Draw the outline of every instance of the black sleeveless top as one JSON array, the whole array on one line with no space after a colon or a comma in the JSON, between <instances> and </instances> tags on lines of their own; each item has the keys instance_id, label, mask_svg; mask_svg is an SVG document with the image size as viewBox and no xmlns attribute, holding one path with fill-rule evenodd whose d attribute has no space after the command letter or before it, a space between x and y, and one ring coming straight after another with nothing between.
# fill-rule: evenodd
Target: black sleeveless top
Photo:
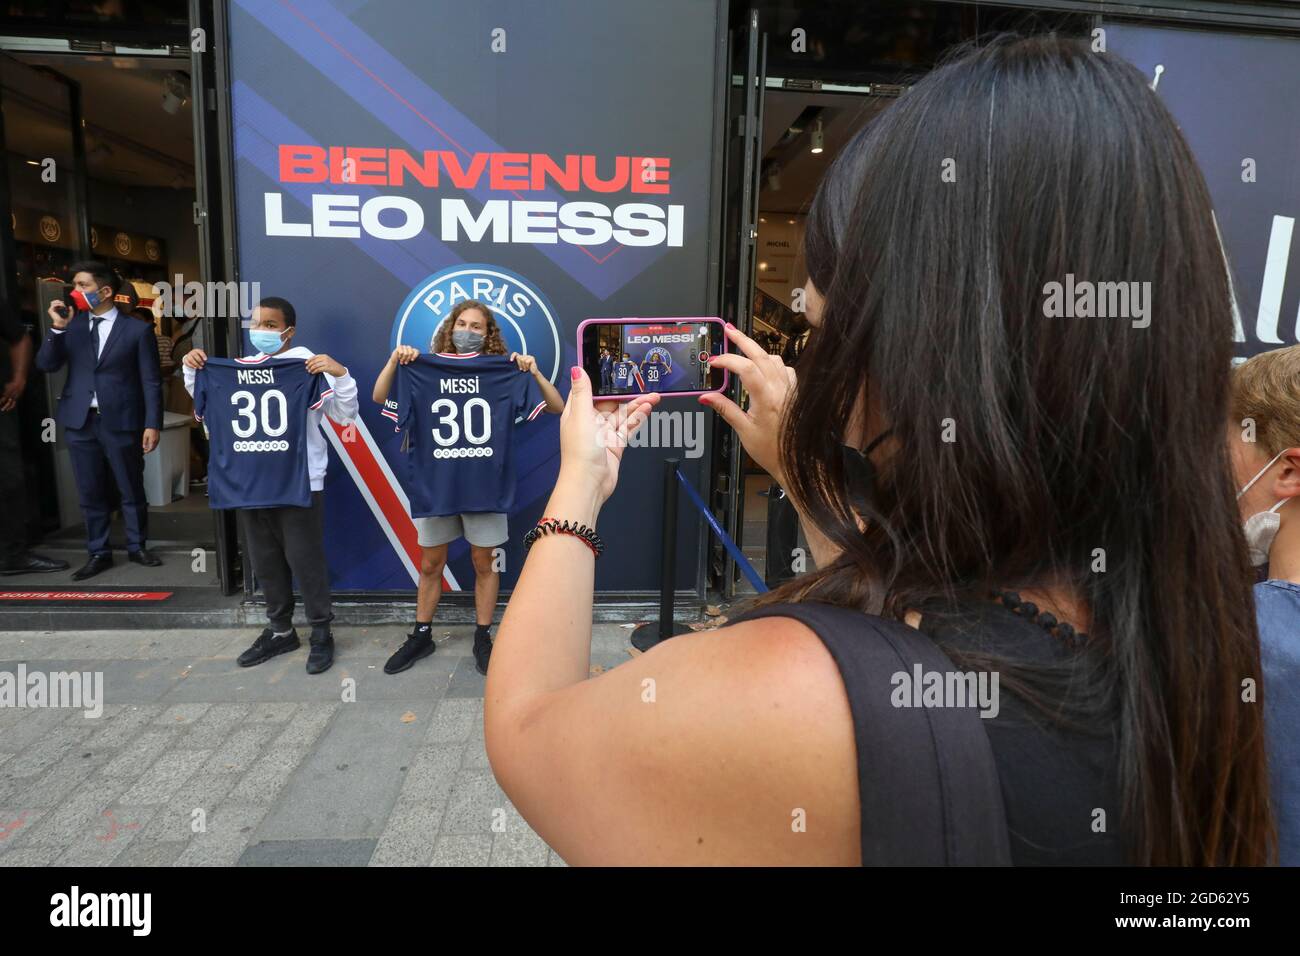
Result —
<instances>
[{"instance_id":1,"label":"black sleeveless top","mask_svg":"<svg viewBox=\"0 0 1300 956\"><path fill-rule=\"evenodd\" d=\"M1025 662L1048 663L1066 653L1047 631L993 602L939 619L923 614L921 631L891 620L817 602L802 602L754 609L733 620L775 616L795 618L819 636L840 669L854 723L860 798L863 865L1121 865L1126 862L1121 831L1115 722L1084 732L1059 728L1000 682L993 698L991 676L985 675L985 696L957 706L935 706L941 698L926 697L922 687L938 693L928 674L954 675L961 672L938 644Z\"/></svg>"}]
</instances>

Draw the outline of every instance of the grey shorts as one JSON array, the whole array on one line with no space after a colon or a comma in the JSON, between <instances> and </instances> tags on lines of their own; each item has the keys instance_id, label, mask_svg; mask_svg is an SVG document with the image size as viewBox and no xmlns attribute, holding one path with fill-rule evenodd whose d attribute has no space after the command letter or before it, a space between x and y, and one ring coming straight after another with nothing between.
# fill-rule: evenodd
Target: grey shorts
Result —
<instances>
[{"instance_id":1,"label":"grey shorts","mask_svg":"<svg viewBox=\"0 0 1300 956\"><path fill-rule=\"evenodd\" d=\"M433 547L449 543L463 537L472 545L482 547L495 547L506 542L508 538L507 515L503 513L467 513L456 515L417 518L413 519L417 529L419 546L424 547Z\"/></svg>"}]
</instances>

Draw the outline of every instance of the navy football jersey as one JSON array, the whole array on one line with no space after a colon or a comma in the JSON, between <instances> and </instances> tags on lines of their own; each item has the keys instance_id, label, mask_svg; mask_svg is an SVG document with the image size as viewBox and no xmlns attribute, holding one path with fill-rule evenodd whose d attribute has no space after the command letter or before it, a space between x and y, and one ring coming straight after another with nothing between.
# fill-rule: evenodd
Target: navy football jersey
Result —
<instances>
[{"instance_id":1,"label":"navy football jersey","mask_svg":"<svg viewBox=\"0 0 1300 956\"><path fill-rule=\"evenodd\" d=\"M516 366L506 355L423 354L411 364L398 366L393 388L382 414L396 422L396 429L407 433L405 456L406 486L412 518L480 512L508 512L513 506L515 493L514 444L516 417L533 420L545 409L545 399L534 377Z\"/></svg>"},{"instance_id":2,"label":"navy football jersey","mask_svg":"<svg viewBox=\"0 0 1300 956\"><path fill-rule=\"evenodd\" d=\"M617 388L625 388L630 387L632 383L631 379L632 371L635 367L634 363L621 361L615 366L614 383Z\"/></svg>"},{"instance_id":3,"label":"navy football jersey","mask_svg":"<svg viewBox=\"0 0 1300 956\"><path fill-rule=\"evenodd\" d=\"M642 390L647 393L658 391L668 369L664 364L651 362L643 365L641 369L643 383Z\"/></svg>"},{"instance_id":4,"label":"navy football jersey","mask_svg":"<svg viewBox=\"0 0 1300 956\"><path fill-rule=\"evenodd\" d=\"M218 509L277 507L281 506L310 507L311 501L307 443L308 409L318 409L333 392L324 375L308 373L303 359L209 358L194 378L194 417L205 424L209 436L208 491L211 507Z\"/></svg>"}]
</instances>

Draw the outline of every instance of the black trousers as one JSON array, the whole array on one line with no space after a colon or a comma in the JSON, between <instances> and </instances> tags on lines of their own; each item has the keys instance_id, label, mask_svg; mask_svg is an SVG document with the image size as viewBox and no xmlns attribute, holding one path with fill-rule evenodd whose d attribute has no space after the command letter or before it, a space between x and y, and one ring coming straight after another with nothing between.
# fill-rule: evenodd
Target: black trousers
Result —
<instances>
[{"instance_id":1,"label":"black trousers","mask_svg":"<svg viewBox=\"0 0 1300 956\"><path fill-rule=\"evenodd\" d=\"M26 550L26 522L28 515L26 501L26 491L18 413L14 410L0 413L0 566L20 557Z\"/></svg>"},{"instance_id":2,"label":"black trousers","mask_svg":"<svg viewBox=\"0 0 1300 956\"><path fill-rule=\"evenodd\" d=\"M98 412L92 409L83 428L64 430L78 490L80 504L87 531L87 550L92 555L111 552L109 537L113 484L119 493L126 532L128 551L135 552L145 548L148 532L148 506L143 479L142 430L116 431L105 427Z\"/></svg>"},{"instance_id":3,"label":"black trousers","mask_svg":"<svg viewBox=\"0 0 1300 956\"><path fill-rule=\"evenodd\" d=\"M328 623L332 618L329 572L323 549L323 492L313 491L311 507L306 508L284 507L237 510L237 515L254 575L261 586L266 599L268 620L274 632L285 632L291 629L295 604L293 585L295 577L302 595L308 622L312 627Z\"/></svg>"}]
</instances>

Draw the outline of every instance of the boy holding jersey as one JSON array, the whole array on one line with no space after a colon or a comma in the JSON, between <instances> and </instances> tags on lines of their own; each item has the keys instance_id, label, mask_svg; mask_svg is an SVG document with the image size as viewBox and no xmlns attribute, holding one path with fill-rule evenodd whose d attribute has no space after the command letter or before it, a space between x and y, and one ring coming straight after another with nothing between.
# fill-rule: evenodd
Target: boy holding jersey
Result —
<instances>
[{"instance_id":1,"label":"boy holding jersey","mask_svg":"<svg viewBox=\"0 0 1300 956\"><path fill-rule=\"evenodd\" d=\"M308 373L324 373L332 391L317 410L309 410L306 435L311 507L240 508L236 511L252 569L266 596L269 625L236 662L242 667L253 666L301 646L292 621L295 604L292 580L298 581L311 630L307 672L314 675L328 670L333 661L334 645L329 623L333 618L327 566L323 542L323 490L328 460L327 441L321 429L321 414L344 426L354 421L358 413L356 384L346 368L330 357L291 343L296 333L296 311L288 301L275 296L262 299L252 313L249 336L258 357L304 360ZM183 357L184 383L189 395L194 396L196 375L208 359L203 350L195 348Z\"/></svg>"}]
</instances>

